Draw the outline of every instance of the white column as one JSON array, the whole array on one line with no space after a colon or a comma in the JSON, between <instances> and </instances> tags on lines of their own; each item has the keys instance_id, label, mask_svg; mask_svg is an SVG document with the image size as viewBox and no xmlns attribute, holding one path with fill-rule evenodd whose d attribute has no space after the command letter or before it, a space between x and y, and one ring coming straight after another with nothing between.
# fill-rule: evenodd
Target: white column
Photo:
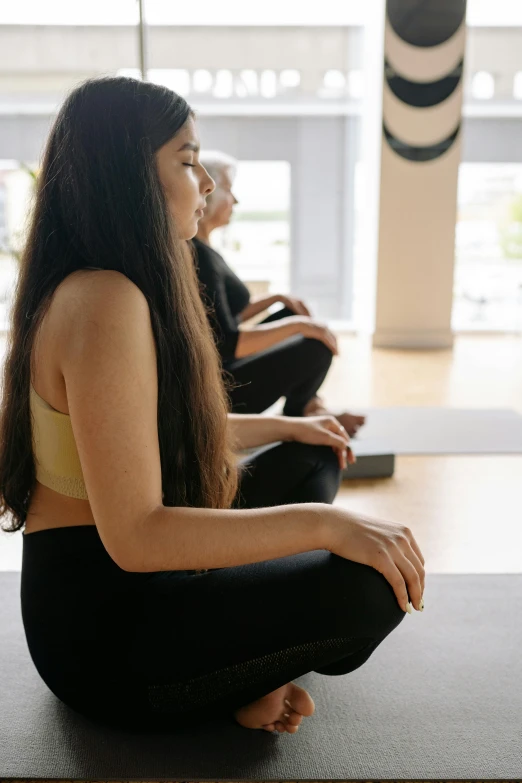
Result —
<instances>
[{"instance_id":1,"label":"white column","mask_svg":"<svg viewBox=\"0 0 522 783\"><path fill-rule=\"evenodd\" d=\"M457 208L457 181L461 147L461 117L465 36L465 0L387 0L384 24L384 77L382 81L382 115L380 147L379 218L377 237L377 261L374 346L380 347L423 348L445 348L453 345L451 325L453 289L455 228Z\"/></svg>"}]
</instances>

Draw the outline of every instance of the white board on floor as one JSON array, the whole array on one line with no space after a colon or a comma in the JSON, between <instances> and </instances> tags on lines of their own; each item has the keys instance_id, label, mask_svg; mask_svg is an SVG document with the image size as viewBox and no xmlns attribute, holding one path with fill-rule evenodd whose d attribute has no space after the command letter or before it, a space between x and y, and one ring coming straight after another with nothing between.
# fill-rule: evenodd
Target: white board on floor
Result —
<instances>
[{"instance_id":1,"label":"white board on floor","mask_svg":"<svg viewBox=\"0 0 522 783\"><path fill-rule=\"evenodd\" d=\"M368 417L366 423L359 431L354 443L360 444L361 453L382 452L383 446L392 453L399 455L460 454L522 454L522 416L510 409L468 409L421 407L389 407L357 410Z\"/></svg>"}]
</instances>

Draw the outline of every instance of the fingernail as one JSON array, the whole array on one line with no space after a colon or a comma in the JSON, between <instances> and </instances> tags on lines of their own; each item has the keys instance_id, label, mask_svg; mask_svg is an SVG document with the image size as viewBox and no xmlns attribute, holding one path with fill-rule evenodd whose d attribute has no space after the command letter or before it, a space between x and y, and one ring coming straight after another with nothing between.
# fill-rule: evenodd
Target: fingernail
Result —
<instances>
[{"instance_id":1,"label":"fingernail","mask_svg":"<svg viewBox=\"0 0 522 783\"><path fill-rule=\"evenodd\" d=\"M408 601L406 609L407 612L411 614L413 609L412 604Z\"/></svg>"},{"instance_id":2,"label":"fingernail","mask_svg":"<svg viewBox=\"0 0 522 783\"><path fill-rule=\"evenodd\" d=\"M424 609L424 600L422 597L421 599L419 611L421 611L421 613Z\"/></svg>"}]
</instances>

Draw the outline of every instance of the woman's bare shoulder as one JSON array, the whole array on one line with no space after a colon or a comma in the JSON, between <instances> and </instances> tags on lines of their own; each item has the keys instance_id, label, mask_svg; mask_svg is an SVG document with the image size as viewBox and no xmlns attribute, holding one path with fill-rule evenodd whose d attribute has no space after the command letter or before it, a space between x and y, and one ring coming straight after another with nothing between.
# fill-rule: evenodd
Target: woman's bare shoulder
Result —
<instances>
[{"instance_id":1,"label":"woman's bare shoulder","mask_svg":"<svg viewBox=\"0 0 522 783\"><path fill-rule=\"evenodd\" d=\"M62 368L62 359L67 353L84 349L88 340L101 327L113 332L116 322L126 326L130 319L142 319L143 324L150 323L150 313L144 293L128 278L116 270L91 270L81 269L68 275L55 290L49 307L40 325L34 347L35 364L34 386L45 399L60 410L66 405Z\"/></svg>"},{"instance_id":2,"label":"woman's bare shoulder","mask_svg":"<svg viewBox=\"0 0 522 783\"><path fill-rule=\"evenodd\" d=\"M75 307L79 305L92 306L99 302L104 302L108 299L132 296L146 300L138 286L122 273L116 270L100 269L80 269L68 275L55 290L54 301L62 307Z\"/></svg>"},{"instance_id":3,"label":"woman's bare shoulder","mask_svg":"<svg viewBox=\"0 0 522 783\"><path fill-rule=\"evenodd\" d=\"M150 315L147 299L139 287L123 274L115 270L93 270L81 269L68 275L57 288L53 297L52 307L53 313L49 313L50 319L63 334L64 338L68 339L88 324L110 321L114 323L114 317L126 320L138 311Z\"/></svg>"}]
</instances>

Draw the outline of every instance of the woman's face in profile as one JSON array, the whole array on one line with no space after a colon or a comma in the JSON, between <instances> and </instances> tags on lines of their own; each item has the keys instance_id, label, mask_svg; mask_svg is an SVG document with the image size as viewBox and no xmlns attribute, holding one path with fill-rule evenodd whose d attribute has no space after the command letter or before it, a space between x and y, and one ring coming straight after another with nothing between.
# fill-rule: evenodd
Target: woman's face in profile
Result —
<instances>
[{"instance_id":1,"label":"woman's face in profile","mask_svg":"<svg viewBox=\"0 0 522 783\"><path fill-rule=\"evenodd\" d=\"M222 171L216 186L216 191L212 199L212 206L206 211L211 213L211 218L213 223L216 227L226 225L230 222L235 204L239 203L232 191L233 183L227 170Z\"/></svg>"},{"instance_id":2,"label":"woman's face in profile","mask_svg":"<svg viewBox=\"0 0 522 783\"><path fill-rule=\"evenodd\" d=\"M215 183L206 170L199 162L199 140L193 118L189 118L179 133L157 151L156 156L159 178L165 193L170 212L176 224L180 237L187 240L192 239L198 231L198 222L202 216L207 196L215 190Z\"/></svg>"}]
</instances>

